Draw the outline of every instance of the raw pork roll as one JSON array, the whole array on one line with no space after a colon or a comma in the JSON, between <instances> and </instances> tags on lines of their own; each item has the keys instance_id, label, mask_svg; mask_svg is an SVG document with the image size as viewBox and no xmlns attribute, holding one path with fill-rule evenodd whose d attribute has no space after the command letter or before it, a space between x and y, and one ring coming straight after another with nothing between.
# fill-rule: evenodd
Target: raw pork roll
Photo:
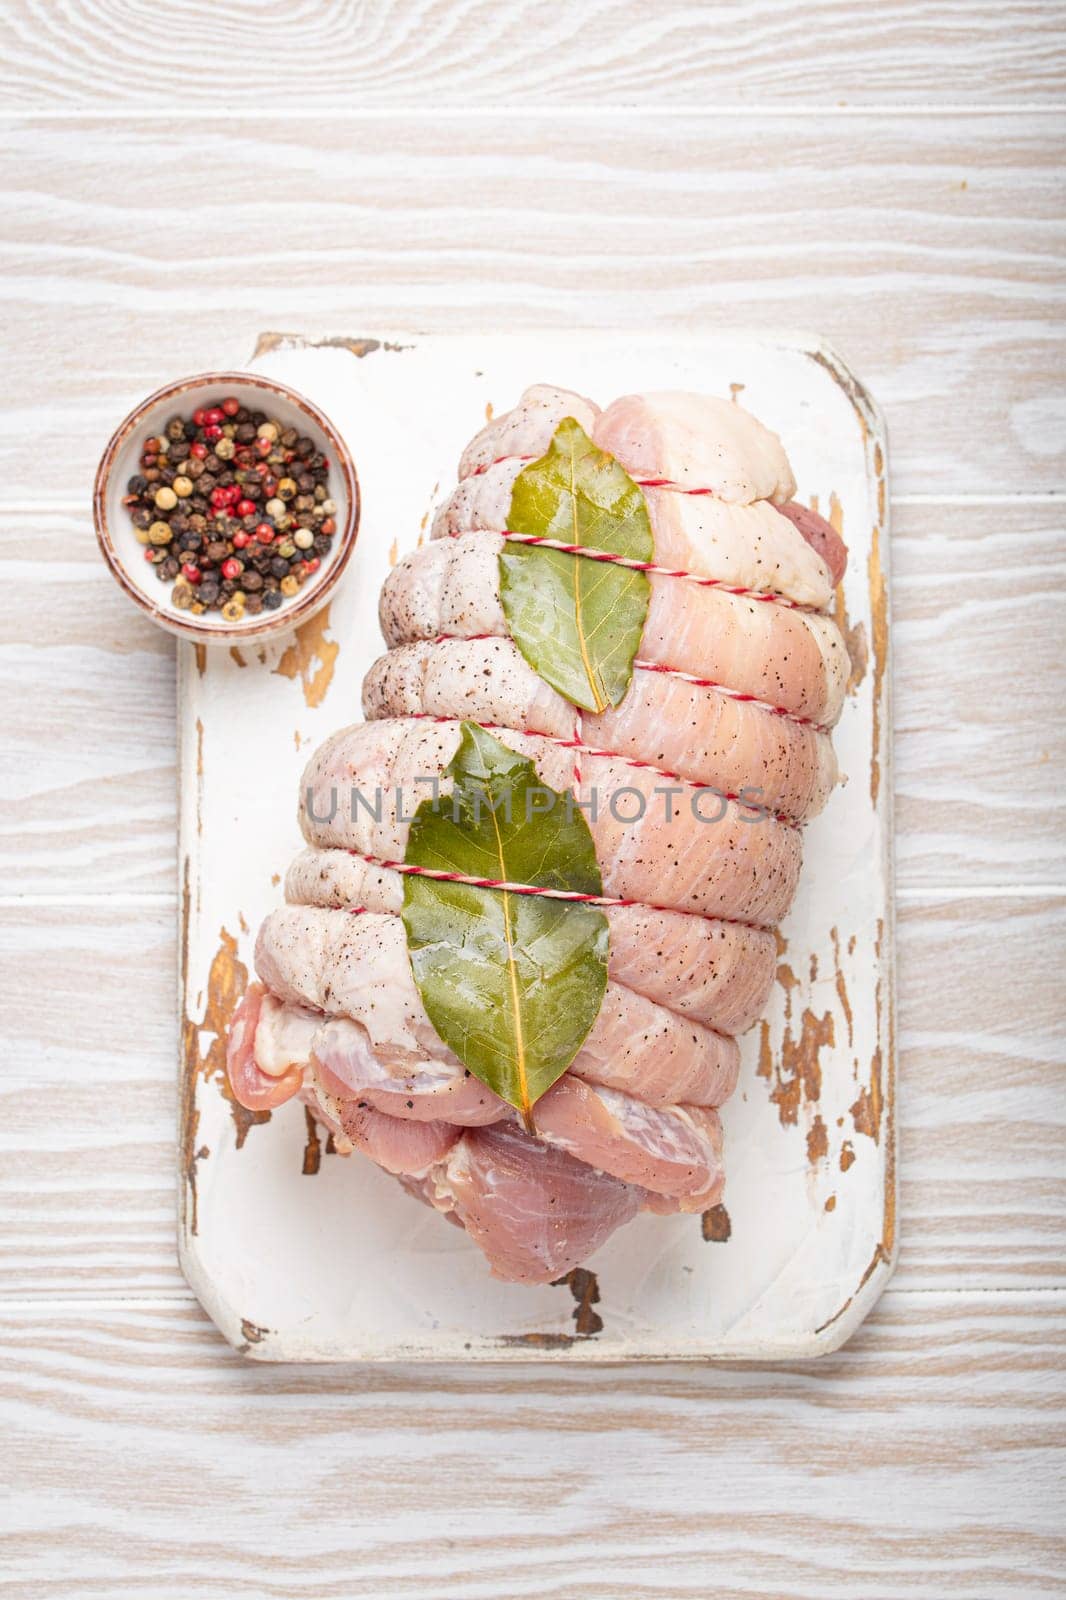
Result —
<instances>
[{"instance_id":1,"label":"raw pork roll","mask_svg":"<svg viewBox=\"0 0 1066 1600\"><path fill-rule=\"evenodd\" d=\"M736 404L683 392L624 396L604 409L567 390L539 384L477 434L460 458L458 483L437 508L430 542L399 561L384 584L379 612L387 650L366 675L361 704L366 721L340 730L313 754L302 781L300 819L306 845L286 875L286 905L266 918L255 946L258 981L250 987L230 1032L229 1071L234 1095L256 1109L302 1097L345 1150L359 1149L470 1235L500 1278L544 1283L577 1266L638 1211L695 1212L717 1203L723 1188L720 1107L735 1087L740 1062L736 1037L761 1015L776 971L774 928L792 903L801 865L801 824L824 807L838 778L830 733L842 707L850 663L830 607L847 558L839 536L818 514L794 502L794 477L779 439ZM442 774L458 748L462 723L476 723L531 762L541 782L585 806L602 880L609 937L606 987L598 1015L565 1073L536 1103L533 1130L446 1045L430 1021L412 970L401 912L410 822L395 798L425 775ZM583 712L535 671L509 633L499 569L515 484L525 465L544 456L569 417L641 487L654 541L647 610L630 681L620 704ZM591 795L625 789L644 803L639 818L589 808ZM330 802L354 788L383 797L377 811ZM715 790L721 811L710 826L689 798ZM651 803L667 781L680 799L671 809Z\"/></svg>"}]
</instances>

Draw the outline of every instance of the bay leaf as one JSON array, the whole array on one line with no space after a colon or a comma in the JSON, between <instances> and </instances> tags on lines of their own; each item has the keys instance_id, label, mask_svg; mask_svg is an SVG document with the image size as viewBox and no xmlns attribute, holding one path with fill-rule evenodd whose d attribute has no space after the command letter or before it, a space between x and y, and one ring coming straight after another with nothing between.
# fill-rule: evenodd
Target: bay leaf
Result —
<instances>
[{"instance_id":1,"label":"bay leaf","mask_svg":"<svg viewBox=\"0 0 1066 1600\"><path fill-rule=\"evenodd\" d=\"M533 670L572 703L597 713L619 703L627 691L647 612L650 590L647 577L641 572L538 546L508 542L499 556L501 597L511 636ZM515 481L506 528L647 562L653 558L654 544L646 502L641 491L616 460L596 446L574 418L560 422L546 455L522 469Z\"/></svg>"},{"instance_id":2,"label":"bay leaf","mask_svg":"<svg viewBox=\"0 0 1066 1600\"><path fill-rule=\"evenodd\" d=\"M566 1071L599 1013L607 981L608 923L600 910L587 905L405 874L403 916L413 976L434 1029L470 1072L520 1112L531 1130L533 1104ZM463 722L459 746L443 776L452 780L452 792L422 801L411 824L404 861L410 864L482 878L599 895L603 885L585 815L566 804L566 798L540 783L533 764L476 724Z\"/></svg>"}]
</instances>

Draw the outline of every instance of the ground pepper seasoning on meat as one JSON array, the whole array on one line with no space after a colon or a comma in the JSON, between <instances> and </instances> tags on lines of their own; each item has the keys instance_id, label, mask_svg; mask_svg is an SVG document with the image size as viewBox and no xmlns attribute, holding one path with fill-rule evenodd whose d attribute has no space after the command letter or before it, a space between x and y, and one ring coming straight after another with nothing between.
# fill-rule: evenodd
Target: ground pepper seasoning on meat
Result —
<instances>
[{"instance_id":1,"label":"ground pepper seasoning on meat","mask_svg":"<svg viewBox=\"0 0 1066 1600\"><path fill-rule=\"evenodd\" d=\"M161 582L170 582L173 605L194 615L218 610L227 622L279 608L312 578L330 552L336 530L336 506L329 494L329 462L311 438L260 411L251 411L230 396L183 416L171 416L161 434L145 437L137 473L128 480L124 501L135 535Z\"/></svg>"}]
</instances>

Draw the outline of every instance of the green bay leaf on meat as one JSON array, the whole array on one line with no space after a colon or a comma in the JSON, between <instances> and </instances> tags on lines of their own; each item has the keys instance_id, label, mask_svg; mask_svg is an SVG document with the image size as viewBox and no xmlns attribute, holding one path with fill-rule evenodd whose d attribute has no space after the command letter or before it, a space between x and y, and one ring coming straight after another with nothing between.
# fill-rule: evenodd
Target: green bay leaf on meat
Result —
<instances>
[{"instance_id":1,"label":"green bay leaf on meat","mask_svg":"<svg viewBox=\"0 0 1066 1600\"><path fill-rule=\"evenodd\" d=\"M535 1102L560 1078L575 1057L599 1012L607 984L608 924L600 909L581 903L405 874L403 919L414 978L434 1029L472 1074L518 1110L529 1127ZM460 745L445 771L442 795L422 802L410 827L405 863L474 878L594 895L602 894L602 882L591 834L582 812L539 781L533 764L476 724L463 723Z\"/></svg>"},{"instance_id":2,"label":"green bay leaf on meat","mask_svg":"<svg viewBox=\"0 0 1066 1600\"><path fill-rule=\"evenodd\" d=\"M540 546L507 541L499 557L501 598L509 630L520 652L539 675L575 705L598 714L621 701L628 688L647 613L650 589L644 572ZM575 419L567 417L558 425L546 455L522 469L514 483L507 522L508 531L598 550L639 561L652 561L654 546L647 506L642 492L615 459L595 445Z\"/></svg>"}]
</instances>

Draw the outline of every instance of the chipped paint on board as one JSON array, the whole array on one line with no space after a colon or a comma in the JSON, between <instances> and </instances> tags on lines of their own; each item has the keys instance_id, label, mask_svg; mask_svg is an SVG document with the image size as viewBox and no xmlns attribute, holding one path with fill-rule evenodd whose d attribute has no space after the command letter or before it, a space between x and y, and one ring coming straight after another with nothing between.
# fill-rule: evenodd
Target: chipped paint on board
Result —
<instances>
[{"instance_id":1,"label":"chipped paint on board","mask_svg":"<svg viewBox=\"0 0 1066 1600\"><path fill-rule=\"evenodd\" d=\"M815 1115L807 1134L807 1150L808 1160L812 1166L822 1161L828 1153L829 1144L827 1127L823 1118L819 1115Z\"/></svg>"},{"instance_id":2,"label":"chipped paint on board","mask_svg":"<svg viewBox=\"0 0 1066 1600\"><path fill-rule=\"evenodd\" d=\"M196 1163L198 1158L197 1141L200 1113L197 1103L197 1074L191 1049L190 1027L187 1017L183 1016L181 1031L181 1054L179 1074L180 1215L183 1227L193 1236L198 1232L198 1207ZM180 994L186 995L189 969L189 941L191 898L189 856L183 857L179 940Z\"/></svg>"},{"instance_id":3,"label":"chipped paint on board","mask_svg":"<svg viewBox=\"0 0 1066 1600\"><path fill-rule=\"evenodd\" d=\"M573 1314L577 1334L584 1338L592 1337L603 1331L604 1324L602 1316L594 1309L600 1300L600 1291L596 1274L585 1267L573 1268L563 1279L557 1281L557 1286L563 1284L569 1287L575 1303Z\"/></svg>"},{"instance_id":4,"label":"chipped paint on board","mask_svg":"<svg viewBox=\"0 0 1066 1600\"><path fill-rule=\"evenodd\" d=\"M294 680L299 678L305 703L311 710L321 705L331 684L340 647L338 642L328 637L331 606L327 606L295 630L292 640L273 669L276 674Z\"/></svg>"},{"instance_id":5,"label":"chipped paint on board","mask_svg":"<svg viewBox=\"0 0 1066 1600\"><path fill-rule=\"evenodd\" d=\"M320 1170L322 1155L322 1144L317 1121L310 1108L305 1106L306 1140L303 1153L302 1172L304 1176L316 1175Z\"/></svg>"},{"instance_id":6,"label":"chipped paint on board","mask_svg":"<svg viewBox=\"0 0 1066 1600\"><path fill-rule=\"evenodd\" d=\"M303 334L272 331L259 334L252 358L253 362L279 350L312 348L345 350L358 358L362 359L378 351L399 352L413 348L414 345L368 337L331 336L309 341Z\"/></svg>"},{"instance_id":7,"label":"chipped paint on board","mask_svg":"<svg viewBox=\"0 0 1066 1600\"><path fill-rule=\"evenodd\" d=\"M794 1001L797 991L807 992L813 985L816 974L816 961L809 986L803 985L789 964L780 962L777 969L777 983L784 992L784 1016L781 1041L777 1047L773 1047L771 1024L765 1018L761 1024L761 1039L758 1075L768 1080L771 1086L771 1099L776 1107L782 1127L797 1125L803 1108L812 1112L819 1102L822 1085L821 1051L835 1044L834 1016L830 1010L818 1016L810 1006L804 1006L800 1015L798 1032L794 1026Z\"/></svg>"},{"instance_id":8,"label":"chipped paint on board","mask_svg":"<svg viewBox=\"0 0 1066 1600\"><path fill-rule=\"evenodd\" d=\"M214 1082L228 1103L236 1134L236 1148L241 1149L251 1127L270 1121L270 1111L249 1111L235 1100L230 1090L225 1068L226 1040L230 1023L248 984L248 969L239 957L237 939L223 927L219 929L219 943L210 965L204 1014L201 1021L186 1017L187 1038L186 1069L198 1074L207 1082ZM204 1034L211 1036L205 1051L201 1042Z\"/></svg>"},{"instance_id":9,"label":"chipped paint on board","mask_svg":"<svg viewBox=\"0 0 1066 1600\"><path fill-rule=\"evenodd\" d=\"M239 1354L248 1354L252 1347L260 1344L269 1337L271 1330L256 1323L246 1317L241 1319L240 1329L243 1342L237 1348Z\"/></svg>"},{"instance_id":10,"label":"chipped paint on board","mask_svg":"<svg viewBox=\"0 0 1066 1600\"><path fill-rule=\"evenodd\" d=\"M834 986L846 1024L849 1049L854 1043L854 1018L841 956L841 947L838 929L834 926L831 930L831 937L834 954Z\"/></svg>"},{"instance_id":11,"label":"chipped paint on board","mask_svg":"<svg viewBox=\"0 0 1066 1600\"><path fill-rule=\"evenodd\" d=\"M563 1333L540 1331L534 1331L518 1334L503 1334L499 1336L499 1344L501 1348L543 1352L565 1352L571 1350L577 1341L574 1335Z\"/></svg>"},{"instance_id":12,"label":"chipped paint on board","mask_svg":"<svg viewBox=\"0 0 1066 1600\"><path fill-rule=\"evenodd\" d=\"M701 1214L701 1234L705 1242L726 1243L731 1238L732 1228L729 1213L724 1204L719 1203Z\"/></svg>"},{"instance_id":13,"label":"chipped paint on board","mask_svg":"<svg viewBox=\"0 0 1066 1600\"><path fill-rule=\"evenodd\" d=\"M880 1241L875 1247L871 1258L854 1290L832 1316L818 1326L814 1332L819 1335L826 1331L843 1317L861 1293L879 1266L891 1264L891 1249L887 1250Z\"/></svg>"}]
</instances>

